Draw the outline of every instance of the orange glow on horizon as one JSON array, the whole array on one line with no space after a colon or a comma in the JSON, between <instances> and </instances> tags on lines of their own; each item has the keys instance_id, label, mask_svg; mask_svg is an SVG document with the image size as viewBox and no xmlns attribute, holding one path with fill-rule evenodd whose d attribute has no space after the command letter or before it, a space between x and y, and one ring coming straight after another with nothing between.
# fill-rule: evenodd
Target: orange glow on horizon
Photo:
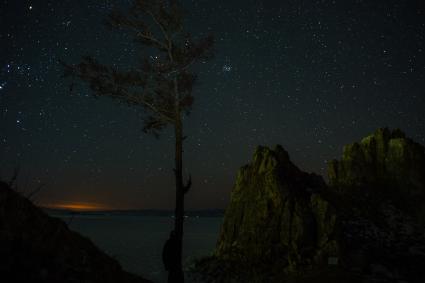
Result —
<instances>
[{"instance_id":1,"label":"orange glow on horizon","mask_svg":"<svg viewBox=\"0 0 425 283\"><path fill-rule=\"evenodd\" d=\"M91 203L83 203L77 202L79 203L63 203L48 205L47 207L55 209L62 209L78 211L91 211L102 210L106 210L109 208L107 207L99 204Z\"/></svg>"}]
</instances>

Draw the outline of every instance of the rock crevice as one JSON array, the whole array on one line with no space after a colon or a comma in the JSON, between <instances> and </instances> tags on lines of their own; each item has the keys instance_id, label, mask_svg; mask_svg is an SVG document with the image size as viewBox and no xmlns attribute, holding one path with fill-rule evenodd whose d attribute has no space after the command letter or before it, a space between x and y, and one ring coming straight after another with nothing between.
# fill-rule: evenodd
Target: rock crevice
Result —
<instances>
[{"instance_id":1,"label":"rock crevice","mask_svg":"<svg viewBox=\"0 0 425 283\"><path fill-rule=\"evenodd\" d=\"M329 162L329 186L320 176L301 171L290 160L288 153L280 146L273 148L257 147L251 162L239 170L224 219L214 256L198 261L197 267L201 274L214 276L210 282L401 282L425 282L425 237L424 233L425 205L425 151L423 146L406 137L403 132L384 128L344 148L341 160Z\"/></svg>"},{"instance_id":2,"label":"rock crevice","mask_svg":"<svg viewBox=\"0 0 425 283\"><path fill-rule=\"evenodd\" d=\"M271 263L277 259L284 262L285 269L294 269L299 265L306 265L325 261L328 256L335 255L338 249L337 244L333 239L336 216L326 200L319 194L326 186L322 178L314 174L305 173L299 169L290 161L288 153L280 146L276 146L273 150L266 147L258 147L255 152L251 163L241 168L238 173L234 188L232 192L230 204L226 212L216 251L218 257L229 258L236 256L248 261L259 260L263 262L268 259Z\"/></svg>"}]
</instances>

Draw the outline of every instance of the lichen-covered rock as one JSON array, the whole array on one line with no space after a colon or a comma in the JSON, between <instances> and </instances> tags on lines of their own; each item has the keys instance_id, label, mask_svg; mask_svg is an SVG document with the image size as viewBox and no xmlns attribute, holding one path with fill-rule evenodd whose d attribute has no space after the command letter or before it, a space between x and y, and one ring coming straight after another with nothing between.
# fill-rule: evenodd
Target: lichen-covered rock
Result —
<instances>
[{"instance_id":1,"label":"lichen-covered rock","mask_svg":"<svg viewBox=\"0 0 425 283\"><path fill-rule=\"evenodd\" d=\"M329 163L328 170L329 185L336 191L342 192L348 194L370 194L381 198L392 199L398 207L408 212L417 219L419 223L425 223L425 147L406 137L402 131L398 130L390 131L388 128L378 129L374 134L365 138L358 142L345 146L342 157L340 161L334 160Z\"/></svg>"},{"instance_id":2,"label":"lichen-covered rock","mask_svg":"<svg viewBox=\"0 0 425 283\"><path fill-rule=\"evenodd\" d=\"M340 162L335 160L330 163L328 173L330 190L332 197L331 203L335 205L340 223L339 228L340 234L338 241L340 245L341 255L346 269L358 271L363 276L390 282L394 282L398 280L408 282L425 282L425 272L421 266L425 266L425 235L423 230L425 221L425 151L423 146L406 137L402 131L383 128L358 142L345 146Z\"/></svg>"},{"instance_id":3,"label":"lichen-covered rock","mask_svg":"<svg viewBox=\"0 0 425 283\"><path fill-rule=\"evenodd\" d=\"M239 170L229 205L226 211L215 254L196 262L192 271L206 282L296 282L300 283L313 282L400 282L421 283L425 281L425 236L422 219L425 209L424 171L425 165L424 147L407 138L400 130L379 129L372 135L365 138L360 142L345 146L341 161L332 161L329 165L329 187L319 176L303 172L291 163L287 152L279 146L272 150L265 147L258 147L251 163Z\"/></svg>"},{"instance_id":4,"label":"lichen-covered rock","mask_svg":"<svg viewBox=\"0 0 425 283\"><path fill-rule=\"evenodd\" d=\"M39 282L48 283L59 282L114 283L118 282L129 283L146 283L150 282L123 270L118 262L101 251L88 239L68 229L67 225L61 220L49 216L40 209L34 206L30 201L8 187L8 185L0 181L0 274L2 282Z\"/></svg>"},{"instance_id":5,"label":"lichen-covered rock","mask_svg":"<svg viewBox=\"0 0 425 283\"><path fill-rule=\"evenodd\" d=\"M237 175L236 182L231 195L230 203L226 211L217 246L216 257L224 259L241 259L246 262L259 262L289 271L295 270L300 266L309 266L327 261L328 257L338 257L338 245L335 240L336 216L332 208L326 200L318 194L327 186L319 175L305 173L300 170L290 161L288 153L280 146L276 146L273 150L266 147L258 147L255 152L251 163L241 168Z\"/></svg>"}]
</instances>

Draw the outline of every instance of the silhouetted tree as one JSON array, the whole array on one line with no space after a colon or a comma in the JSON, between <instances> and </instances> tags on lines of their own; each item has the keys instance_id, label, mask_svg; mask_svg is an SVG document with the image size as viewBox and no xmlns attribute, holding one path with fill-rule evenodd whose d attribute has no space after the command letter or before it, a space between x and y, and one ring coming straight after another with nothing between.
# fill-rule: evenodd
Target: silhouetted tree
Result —
<instances>
[{"instance_id":1,"label":"silhouetted tree","mask_svg":"<svg viewBox=\"0 0 425 283\"><path fill-rule=\"evenodd\" d=\"M132 69L124 70L119 70L115 67L102 64L90 56L83 57L82 61L78 64L72 65L64 64L66 76L76 77L88 83L95 96L106 96L115 98L130 105L139 105L144 107L147 114L144 120L144 131L152 133L157 137L161 130L170 125L174 128L175 140L175 166L174 170L176 187L175 212L175 231L178 244L177 255L177 264L181 270L182 245L184 210L184 196L188 191L191 185L191 176L184 185L182 173L183 163L182 151L184 138L183 132L183 115L189 114L193 103L192 89L197 76L189 69L196 61L209 59L212 55L213 37L207 36L201 39L195 40L183 28L183 14L180 4L174 0L135 0L129 12L124 14L117 11L110 14L106 21L108 27L130 30L141 47L148 47L148 53L154 52L155 54L142 59L140 64Z\"/></svg>"}]
</instances>

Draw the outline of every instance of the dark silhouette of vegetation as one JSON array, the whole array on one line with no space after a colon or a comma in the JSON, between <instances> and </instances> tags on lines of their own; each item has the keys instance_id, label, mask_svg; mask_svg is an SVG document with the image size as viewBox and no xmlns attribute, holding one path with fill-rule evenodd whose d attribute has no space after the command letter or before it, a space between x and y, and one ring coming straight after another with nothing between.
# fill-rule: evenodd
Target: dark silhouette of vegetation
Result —
<instances>
[{"instance_id":1,"label":"dark silhouette of vegetation","mask_svg":"<svg viewBox=\"0 0 425 283\"><path fill-rule=\"evenodd\" d=\"M175 264L178 262L176 259L178 248L178 243L176 237L174 229L170 234L169 238L164 245L162 254L162 258L165 269L168 273L168 283L178 283L183 282L183 278L184 278L182 270Z\"/></svg>"},{"instance_id":2,"label":"dark silhouette of vegetation","mask_svg":"<svg viewBox=\"0 0 425 283\"><path fill-rule=\"evenodd\" d=\"M192 89L196 80L196 75L189 70L196 61L209 59L212 55L213 37L209 36L195 41L183 28L183 13L178 1L150 0L135 0L129 12L125 14L117 11L110 14L105 23L110 27L128 30L133 33L136 40L141 47L148 48L148 53L154 52L154 55L144 58L140 64L132 69L126 70L119 70L115 67L102 64L95 59L89 56L84 57L80 63L75 65L63 64L65 69L65 76L76 78L88 83L95 96L105 96L117 99L129 105L143 106L147 114L144 120L144 131L151 133L158 137L160 131L170 124L174 128L175 138L175 182L176 186L175 225L176 238L178 243L176 264L181 271L182 267L181 257L182 251L183 222L184 210L184 196L189 190L191 186L191 176L185 184L182 177L183 162L183 142L186 137L183 134L183 116L190 113L193 102Z\"/></svg>"},{"instance_id":3,"label":"dark silhouette of vegetation","mask_svg":"<svg viewBox=\"0 0 425 283\"><path fill-rule=\"evenodd\" d=\"M150 283L152 282L124 271L118 262L99 249L88 239L69 229L65 222L57 218L49 216L43 210L36 206L27 198L9 186L9 184L0 180L0 270L1 282L38 282L53 283L60 282L127 283Z\"/></svg>"},{"instance_id":4,"label":"dark silhouette of vegetation","mask_svg":"<svg viewBox=\"0 0 425 283\"><path fill-rule=\"evenodd\" d=\"M13 170L12 176L11 177L8 182L4 182L10 188L20 193L25 197L35 204L37 205L36 202L35 198L39 193L45 186L45 184L38 184L36 188L35 189L31 189L31 191L25 193L27 186L24 187L24 190L19 192L18 185L18 178L21 171L20 166L16 166ZM0 177L0 182L2 182L2 180Z\"/></svg>"}]
</instances>

